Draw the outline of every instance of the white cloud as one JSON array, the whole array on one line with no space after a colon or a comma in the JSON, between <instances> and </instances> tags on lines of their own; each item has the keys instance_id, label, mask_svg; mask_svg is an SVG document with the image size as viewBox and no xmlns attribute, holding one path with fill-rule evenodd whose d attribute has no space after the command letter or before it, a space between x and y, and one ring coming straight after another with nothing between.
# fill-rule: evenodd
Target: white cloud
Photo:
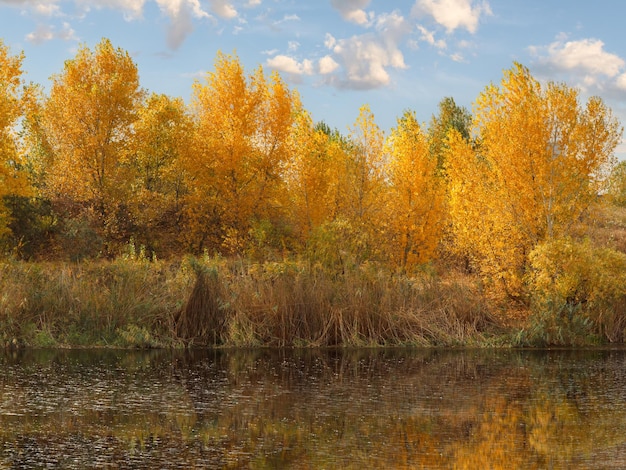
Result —
<instances>
[{"instance_id":1,"label":"white cloud","mask_svg":"<svg viewBox=\"0 0 626 470\"><path fill-rule=\"evenodd\" d=\"M617 77L616 81L616 85L619 90L626 91L626 73L623 73Z\"/></svg>"},{"instance_id":2,"label":"white cloud","mask_svg":"<svg viewBox=\"0 0 626 470\"><path fill-rule=\"evenodd\" d=\"M368 25L373 15L368 13L363 9L368 6L371 0L331 0L331 4L340 14L345 20L362 25Z\"/></svg>"},{"instance_id":3,"label":"white cloud","mask_svg":"<svg viewBox=\"0 0 626 470\"><path fill-rule=\"evenodd\" d=\"M141 18L145 1L146 0L75 0L75 4L86 11L88 11L92 8L100 9L106 8L123 11L126 21L131 21L135 19Z\"/></svg>"},{"instance_id":4,"label":"white cloud","mask_svg":"<svg viewBox=\"0 0 626 470\"><path fill-rule=\"evenodd\" d=\"M288 41L288 52L294 52L299 48L300 44L298 41Z\"/></svg>"},{"instance_id":5,"label":"white cloud","mask_svg":"<svg viewBox=\"0 0 626 470\"><path fill-rule=\"evenodd\" d=\"M438 49L442 50L448 48L445 40L441 39L435 40L435 32L431 31L420 25L418 25L417 28L420 33L420 40L425 42Z\"/></svg>"},{"instance_id":6,"label":"white cloud","mask_svg":"<svg viewBox=\"0 0 626 470\"><path fill-rule=\"evenodd\" d=\"M57 31L54 26L46 25L39 25L35 31L30 33L26 36L26 40L35 44L40 44L54 39L58 39L67 41L74 40L78 40L75 34L75 32L68 23L63 23L62 30Z\"/></svg>"},{"instance_id":7,"label":"white cloud","mask_svg":"<svg viewBox=\"0 0 626 470\"><path fill-rule=\"evenodd\" d=\"M168 46L172 49L177 49L185 40L188 35L193 31L194 27L193 18L210 18L209 14L203 10L198 0L155 0L162 12L166 14L170 19L170 25L168 29L167 38Z\"/></svg>"},{"instance_id":8,"label":"white cloud","mask_svg":"<svg viewBox=\"0 0 626 470\"><path fill-rule=\"evenodd\" d=\"M548 65L558 70L578 71L591 76L604 75L610 77L614 77L620 73L625 64L624 60L615 54L605 51L603 41L596 39L584 39L576 41L565 41L558 40L545 47L541 47L531 46L529 49L531 53L537 56L540 63Z\"/></svg>"},{"instance_id":9,"label":"white cloud","mask_svg":"<svg viewBox=\"0 0 626 470\"><path fill-rule=\"evenodd\" d=\"M336 40L330 33L326 35L325 46L333 52L333 61L341 67L334 66L333 70L339 71L340 75L328 73L326 82L341 88L360 89L370 89L388 85L391 80L389 73L389 68L402 69L407 67L399 45L405 36L410 33L411 27L403 17L395 11L391 13L380 15L375 22L375 32L349 38ZM331 65L327 59L325 65Z\"/></svg>"},{"instance_id":10,"label":"white cloud","mask_svg":"<svg viewBox=\"0 0 626 470\"><path fill-rule=\"evenodd\" d=\"M546 46L532 46L527 49L535 59L533 69L537 70L539 74L553 80L557 77L563 78L573 85L579 87L585 91L593 92L614 90L623 93L626 89L626 76L624 72L626 61L618 55L606 51L601 40L591 38L569 41L561 34L557 40Z\"/></svg>"},{"instance_id":11,"label":"white cloud","mask_svg":"<svg viewBox=\"0 0 626 470\"><path fill-rule=\"evenodd\" d=\"M312 75L313 71L313 63L307 59L301 62L299 62L292 57L284 55L277 55L267 60L267 65L276 70L290 75L292 79L297 79L304 75Z\"/></svg>"},{"instance_id":12,"label":"white cloud","mask_svg":"<svg viewBox=\"0 0 626 470\"><path fill-rule=\"evenodd\" d=\"M237 17L238 13L230 1L226 0L209 0L209 4L211 5L211 10L219 16L223 18L230 19ZM194 2L198 3L198 0L194 0ZM172 1L178 1L174 0Z\"/></svg>"},{"instance_id":13,"label":"white cloud","mask_svg":"<svg viewBox=\"0 0 626 470\"><path fill-rule=\"evenodd\" d=\"M325 75L329 74L335 71L340 65L329 55L323 56L318 62L318 69L320 74Z\"/></svg>"},{"instance_id":14,"label":"white cloud","mask_svg":"<svg viewBox=\"0 0 626 470\"><path fill-rule=\"evenodd\" d=\"M472 34L476 32L481 16L492 14L489 4L486 0L481 1L467 0L417 0L412 10L412 14L418 16L430 15L438 24L442 26L450 33L459 28L464 28Z\"/></svg>"},{"instance_id":15,"label":"white cloud","mask_svg":"<svg viewBox=\"0 0 626 470\"><path fill-rule=\"evenodd\" d=\"M462 62L464 61L464 57L461 53L457 52L452 54L451 53L450 57L453 61L458 62Z\"/></svg>"},{"instance_id":16,"label":"white cloud","mask_svg":"<svg viewBox=\"0 0 626 470\"><path fill-rule=\"evenodd\" d=\"M330 33L326 33L325 38L324 44L328 49L332 49L335 45L337 41L336 40Z\"/></svg>"},{"instance_id":17,"label":"white cloud","mask_svg":"<svg viewBox=\"0 0 626 470\"><path fill-rule=\"evenodd\" d=\"M39 15L46 16L52 16L60 14L59 0L0 0L0 5L6 5L32 11Z\"/></svg>"}]
</instances>

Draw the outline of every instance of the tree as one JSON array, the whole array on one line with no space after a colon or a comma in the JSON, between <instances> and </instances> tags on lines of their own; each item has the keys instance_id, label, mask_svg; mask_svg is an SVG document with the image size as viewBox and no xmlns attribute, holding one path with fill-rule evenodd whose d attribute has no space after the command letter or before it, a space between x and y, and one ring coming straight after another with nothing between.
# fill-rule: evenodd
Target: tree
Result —
<instances>
[{"instance_id":1,"label":"tree","mask_svg":"<svg viewBox=\"0 0 626 470\"><path fill-rule=\"evenodd\" d=\"M133 137L130 150L129 166L134 170L134 180L132 186L132 197L129 203L137 229L140 242L147 244L150 249L162 248L163 243L169 243L168 252L173 249L176 241L182 209L182 203L186 190L185 174L182 165L191 147L194 129L191 118L182 99L178 98L174 99L162 94L152 94L138 110L137 120L133 126Z\"/></svg>"},{"instance_id":2,"label":"tree","mask_svg":"<svg viewBox=\"0 0 626 470\"><path fill-rule=\"evenodd\" d=\"M393 129L387 140L387 147L390 158L388 166L390 188L386 216L388 231L388 241L386 245L395 264L404 270L414 265L424 263L432 258L440 238L443 203L442 184L436 176L437 160L430 156L428 139L417 121L414 113L407 111L397 122L397 127Z\"/></svg>"},{"instance_id":3,"label":"tree","mask_svg":"<svg viewBox=\"0 0 626 470\"><path fill-rule=\"evenodd\" d=\"M11 215L4 201L6 197L15 196L25 196L31 193L27 179L23 170L24 164L23 158L18 149L18 144L16 132L16 127L19 119L23 114L25 94L21 77L22 69L23 54L15 56L10 55L9 49L0 39L0 237L7 235Z\"/></svg>"},{"instance_id":4,"label":"tree","mask_svg":"<svg viewBox=\"0 0 626 470\"><path fill-rule=\"evenodd\" d=\"M241 252L254 224L265 220L274 223L280 216L285 206L282 174L289 155L289 138L295 115L300 108L299 99L275 73L267 80L260 66L251 76L246 76L238 58L218 53L214 71L208 74L205 84L195 83L192 105L197 123L194 151L186 161L186 169L193 181L187 200L187 219L189 226L190 243L196 250L208 247L233 253Z\"/></svg>"},{"instance_id":5,"label":"tree","mask_svg":"<svg viewBox=\"0 0 626 470\"><path fill-rule=\"evenodd\" d=\"M339 216L345 210L342 206L345 183L346 155L347 142L337 130L331 130L323 121L314 125L309 114L303 110L297 115L291 138L291 157L288 161L285 176L290 203L289 217L293 224L296 233L300 242L306 242L312 231Z\"/></svg>"},{"instance_id":6,"label":"tree","mask_svg":"<svg viewBox=\"0 0 626 470\"><path fill-rule=\"evenodd\" d=\"M349 156L348 165L348 176L351 177L350 182L349 206L352 212L351 217L358 223L370 223L375 220L381 207L380 199L384 185L384 155L383 151L384 139L384 134L375 122L374 116L369 106L365 105L360 108L358 116L351 130L351 136L352 150Z\"/></svg>"},{"instance_id":7,"label":"tree","mask_svg":"<svg viewBox=\"0 0 626 470\"><path fill-rule=\"evenodd\" d=\"M51 152L50 165L46 183L49 196L56 200L68 198L70 202L94 210L101 229L115 230L116 212L120 203L125 201L130 181L127 163L128 144L131 140L132 127L143 92L140 88L137 68L128 53L118 48L114 48L108 39L103 39L92 51L85 46L80 47L74 59L66 61L63 72L52 77L52 84L49 99L45 102L42 117L42 125Z\"/></svg>"},{"instance_id":8,"label":"tree","mask_svg":"<svg viewBox=\"0 0 626 470\"><path fill-rule=\"evenodd\" d=\"M429 150L432 157L436 159L438 171L443 171L445 164L445 160L447 145L446 140L447 136L452 129L456 130L464 140L469 141L471 136L472 115L465 107L458 106L452 97L446 97L438 104L439 114L432 116L428 130Z\"/></svg>"},{"instance_id":9,"label":"tree","mask_svg":"<svg viewBox=\"0 0 626 470\"><path fill-rule=\"evenodd\" d=\"M481 93L475 105L474 133L477 137L477 148L470 146L456 130L451 132L448 142L449 148L446 167L449 179L449 198L452 229L457 245L471 255L483 273L501 280L510 294L516 295L520 290L528 254L541 241L575 235L586 217L589 206L595 200L605 181L606 169L612 164L614 150L620 140L621 130L617 121L599 98L590 98L584 107L580 106L578 91L563 84L552 83L542 86L521 64L516 64L506 72L499 87L492 84Z\"/></svg>"}]
</instances>

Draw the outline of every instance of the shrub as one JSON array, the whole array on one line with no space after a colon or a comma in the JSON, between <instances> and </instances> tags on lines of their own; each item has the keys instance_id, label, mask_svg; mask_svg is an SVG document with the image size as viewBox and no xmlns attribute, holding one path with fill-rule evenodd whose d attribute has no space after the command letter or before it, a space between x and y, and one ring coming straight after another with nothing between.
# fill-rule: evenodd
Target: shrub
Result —
<instances>
[{"instance_id":1,"label":"shrub","mask_svg":"<svg viewBox=\"0 0 626 470\"><path fill-rule=\"evenodd\" d=\"M535 318L533 319L537 336L542 337L545 343L566 344L572 341L577 342L585 331L598 334L610 341L622 341L625 335L626 315L624 308L626 296L626 254L607 248L593 247L589 240L578 241L568 238L550 240L538 245L529 255L530 269L526 280L530 290ZM540 332L543 327L547 331Z\"/></svg>"}]
</instances>

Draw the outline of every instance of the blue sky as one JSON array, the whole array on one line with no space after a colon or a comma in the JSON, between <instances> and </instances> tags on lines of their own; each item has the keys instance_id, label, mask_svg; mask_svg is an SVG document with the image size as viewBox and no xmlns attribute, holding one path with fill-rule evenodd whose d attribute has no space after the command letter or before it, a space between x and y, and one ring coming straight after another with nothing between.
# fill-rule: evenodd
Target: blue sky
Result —
<instances>
[{"instance_id":1,"label":"blue sky","mask_svg":"<svg viewBox=\"0 0 626 470\"><path fill-rule=\"evenodd\" d=\"M602 97L622 122L626 122L626 2L607 0L586 1L506 0L185 0L0 0L0 36L15 54L24 50L26 79L48 87L50 75L61 72L65 60L73 57L80 43L92 47L105 37L131 54L138 66L142 84L147 90L190 99L192 83L212 69L217 50L237 54L249 73L260 64L268 71L276 69L300 93L304 105L316 121L323 120L345 133L354 121L362 104L369 104L379 125L387 132L406 108L414 110L421 121L428 121L442 98L452 96L458 104L469 107L488 83L498 81L515 60L527 66L537 79L562 81L581 90L583 98L593 94ZM626 149L621 146L618 153L623 159Z\"/></svg>"}]
</instances>

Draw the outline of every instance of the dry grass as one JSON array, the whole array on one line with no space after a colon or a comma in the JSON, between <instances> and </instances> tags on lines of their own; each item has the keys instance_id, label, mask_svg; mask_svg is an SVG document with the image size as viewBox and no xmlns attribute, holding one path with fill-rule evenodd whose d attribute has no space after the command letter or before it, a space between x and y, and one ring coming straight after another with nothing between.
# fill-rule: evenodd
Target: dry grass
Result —
<instances>
[{"instance_id":1,"label":"dry grass","mask_svg":"<svg viewBox=\"0 0 626 470\"><path fill-rule=\"evenodd\" d=\"M622 207L608 204L601 204L593 209L590 230L590 237L597 246L606 247L611 248L626 253L626 207Z\"/></svg>"},{"instance_id":2,"label":"dry grass","mask_svg":"<svg viewBox=\"0 0 626 470\"><path fill-rule=\"evenodd\" d=\"M499 330L476 280L467 276L457 274L441 279L429 273L416 277L395 276L376 266L368 265L340 275L294 262L251 264L242 261L215 259L191 260L176 264L130 260L73 264L42 264L8 263L0 266L0 330L5 343L15 337L30 345L73 345L162 346L190 345L263 346L297 346L470 345L488 344Z\"/></svg>"}]
</instances>

